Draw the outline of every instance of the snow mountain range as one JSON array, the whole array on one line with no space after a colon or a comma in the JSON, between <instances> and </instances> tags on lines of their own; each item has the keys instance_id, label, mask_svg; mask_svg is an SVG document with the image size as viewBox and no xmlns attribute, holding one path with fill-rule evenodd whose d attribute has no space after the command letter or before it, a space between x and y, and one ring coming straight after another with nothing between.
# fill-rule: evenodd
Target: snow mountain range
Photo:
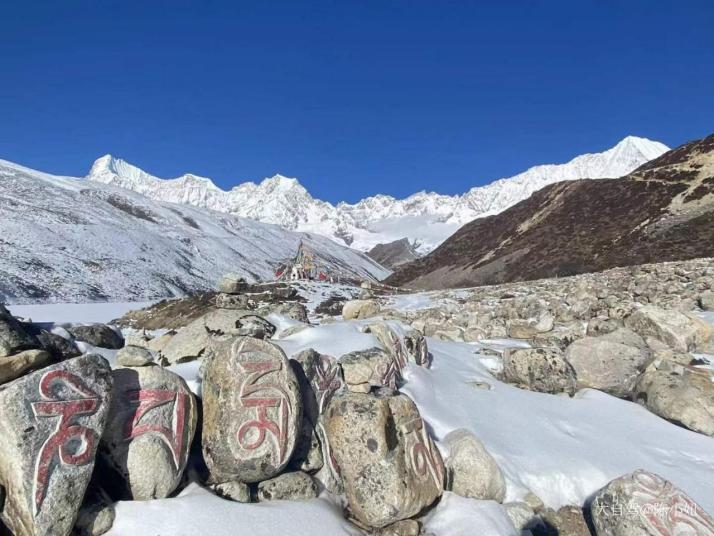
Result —
<instances>
[{"instance_id":1,"label":"snow mountain range","mask_svg":"<svg viewBox=\"0 0 714 536\"><path fill-rule=\"evenodd\" d=\"M95 161L87 177L90 181L112 185L131 190L160 201L192 205L280 226L290 230L321 234L353 248L367 251L378 245L408 238L421 255L434 249L463 225L477 218L499 213L527 198L536 191L549 184L574 179L616 178L627 174L648 161L658 157L669 149L666 145L642 137L627 136L613 147L600 153L580 155L563 164L535 166L520 174L471 189L462 195L451 196L422 191L403 199L382 195L368 197L354 204L342 203L336 205L314 198L296 179L276 175L259 183L245 182L227 191L219 188L208 178L188 174L172 179L160 179L118 158L107 155Z\"/></svg>"},{"instance_id":2,"label":"snow mountain range","mask_svg":"<svg viewBox=\"0 0 714 536\"><path fill-rule=\"evenodd\" d=\"M313 252L318 263L343 279L384 279L390 272L364 254L319 235L289 231L281 227L206 209L154 200L125 189L77 178L54 176L0 160L0 303L126 301L139 301L181 295L196 291L214 289L220 277L229 272L238 273L251 280L272 279L277 265L294 256L301 241Z\"/></svg>"}]
</instances>

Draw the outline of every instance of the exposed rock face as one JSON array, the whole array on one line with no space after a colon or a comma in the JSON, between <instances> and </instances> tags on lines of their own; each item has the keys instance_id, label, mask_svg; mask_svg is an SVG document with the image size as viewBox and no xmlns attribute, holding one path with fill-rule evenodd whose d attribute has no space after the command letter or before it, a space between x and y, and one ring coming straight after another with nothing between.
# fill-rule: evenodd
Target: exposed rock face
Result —
<instances>
[{"instance_id":1,"label":"exposed rock face","mask_svg":"<svg viewBox=\"0 0 714 536\"><path fill-rule=\"evenodd\" d=\"M317 484L311 476L301 471L284 473L271 479L260 482L258 486L258 499L261 501L278 500L308 500L318 496Z\"/></svg>"},{"instance_id":2,"label":"exposed rock face","mask_svg":"<svg viewBox=\"0 0 714 536\"><path fill-rule=\"evenodd\" d=\"M16 354L4 357L0 357L0 385L13 380L19 377L29 370L40 368L50 363L50 356L45 350L26 350Z\"/></svg>"},{"instance_id":3,"label":"exposed rock face","mask_svg":"<svg viewBox=\"0 0 714 536\"><path fill-rule=\"evenodd\" d=\"M592 503L590 511L598 536L635 536L686 535L709 536L714 535L714 519L688 496L669 482L655 474L639 470L614 480L599 492Z\"/></svg>"},{"instance_id":4,"label":"exposed rock face","mask_svg":"<svg viewBox=\"0 0 714 536\"><path fill-rule=\"evenodd\" d=\"M675 350L682 352L693 350L700 344L709 339L713 333L712 327L695 316L676 311L669 311L651 306L645 306L635 311L625 320L625 324L631 329L644 337L650 336L666 344Z\"/></svg>"},{"instance_id":5,"label":"exposed rock face","mask_svg":"<svg viewBox=\"0 0 714 536\"><path fill-rule=\"evenodd\" d=\"M485 500L492 500L502 503L506 494L506 486L504 477L497 463L475 436L466 429L455 429L444 438L444 444L449 448L449 455L446 461L447 481L447 489L463 497Z\"/></svg>"},{"instance_id":6,"label":"exposed rock face","mask_svg":"<svg viewBox=\"0 0 714 536\"><path fill-rule=\"evenodd\" d=\"M714 256L714 135L704 139L689 143L645 164L625 177L617 179L568 181L547 186L500 214L477 219L466 224L429 255L398 267L395 273L385 280L387 284L423 289L460 288L550 277L559 277L651 262L672 261Z\"/></svg>"},{"instance_id":7,"label":"exposed rock face","mask_svg":"<svg viewBox=\"0 0 714 536\"><path fill-rule=\"evenodd\" d=\"M85 355L35 372L5 385L0 392L0 406L4 409L0 415L0 485L7 492L1 516L3 521L15 536L68 535L72 528L93 470L96 451L106 423L111 400L112 377L109 365L103 357L92 355Z\"/></svg>"},{"instance_id":8,"label":"exposed rock face","mask_svg":"<svg viewBox=\"0 0 714 536\"><path fill-rule=\"evenodd\" d=\"M173 492L179 483L186 465L191 444L196 428L197 416L196 401L183 379L173 372L153 366L147 367L117 369L113 371L114 383L113 398L109 422L101 443L101 455L123 480L128 497L135 500L163 499Z\"/></svg>"},{"instance_id":9,"label":"exposed rock face","mask_svg":"<svg viewBox=\"0 0 714 536\"><path fill-rule=\"evenodd\" d=\"M714 437L714 385L707 371L680 365L663 359L649 366L637 383L634 398L655 414L698 432Z\"/></svg>"},{"instance_id":10,"label":"exposed rock face","mask_svg":"<svg viewBox=\"0 0 714 536\"><path fill-rule=\"evenodd\" d=\"M618 397L626 397L630 395L639 374L644 370L650 358L650 353L645 349L621 343L604 336L602 337L585 337L574 342L566 349L565 358L573 367L577 377L578 387L587 387L601 390Z\"/></svg>"},{"instance_id":11,"label":"exposed rock face","mask_svg":"<svg viewBox=\"0 0 714 536\"><path fill-rule=\"evenodd\" d=\"M432 503L442 494L444 483L444 467L440 454L429 437L414 403L404 395L389 397L355 393L343 393L334 397L327 409L325 427L332 453L341 472L351 515L366 526L379 528L413 516Z\"/></svg>"},{"instance_id":12,"label":"exposed rock face","mask_svg":"<svg viewBox=\"0 0 714 536\"><path fill-rule=\"evenodd\" d=\"M302 419L302 403L298 383L292 368L282 350L269 342L249 337L239 337L232 340L218 342L206 360L203 383L203 399L204 419L202 440L203 452L213 482L218 483L233 480L257 482L273 477L285 467L293 454Z\"/></svg>"},{"instance_id":13,"label":"exposed rock face","mask_svg":"<svg viewBox=\"0 0 714 536\"><path fill-rule=\"evenodd\" d=\"M512 383L532 391L556 394L564 392L572 395L575 391L576 385L576 375L573 368L564 357L561 351L553 348L535 348L531 349L518 349L505 352L504 359L503 379L507 382Z\"/></svg>"},{"instance_id":14,"label":"exposed rock face","mask_svg":"<svg viewBox=\"0 0 714 536\"><path fill-rule=\"evenodd\" d=\"M408 238L404 238L385 244L377 244L366 254L371 258L383 266L393 269L398 266L416 259L420 256L410 242Z\"/></svg>"},{"instance_id":15,"label":"exposed rock face","mask_svg":"<svg viewBox=\"0 0 714 536\"><path fill-rule=\"evenodd\" d=\"M345 303L342 310L342 315L344 320L365 319L377 315L380 310L379 304L374 300L352 300Z\"/></svg>"},{"instance_id":16,"label":"exposed rock face","mask_svg":"<svg viewBox=\"0 0 714 536\"><path fill-rule=\"evenodd\" d=\"M119 332L104 324L91 324L93 325L75 326L68 327L67 330L76 340L83 341L97 347L112 349L121 349L124 345L124 340Z\"/></svg>"}]
</instances>

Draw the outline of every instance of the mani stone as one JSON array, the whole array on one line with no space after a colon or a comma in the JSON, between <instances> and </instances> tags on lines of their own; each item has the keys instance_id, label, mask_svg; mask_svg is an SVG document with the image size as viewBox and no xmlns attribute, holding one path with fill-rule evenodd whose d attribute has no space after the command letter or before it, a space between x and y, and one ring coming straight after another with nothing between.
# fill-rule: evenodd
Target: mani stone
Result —
<instances>
[{"instance_id":1,"label":"mani stone","mask_svg":"<svg viewBox=\"0 0 714 536\"><path fill-rule=\"evenodd\" d=\"M15 536L68 536L72 529L93 471L96 451L107 421L111 400L112 376L110 366L104 358L96 355L84 355L30 374L3 386L0 392L0 461L0 487L5 488L6 496L1 518Z\"/></svg>"},{"instance_id":2,"label":"mani stone","mask_svg":"<svg viewBox=\"0 0 714 536\"><path fill-rule=\"evenodd\" d=\"M29 370L40 368L50 363L50 356L45 350L26 350L14 355L0 357L0 384L6 383L19 377Z\"/></svg>"},{"instance_id":3,"label":"mani stone","mask_svg":"<svg viewBox=\"0 0 714 536\"><path fill-rule=\"evenodd\" d=\"M504 354L504 364L503 377L506 382L513 383L532 391L555 394L565 392L572 395L575 391L576 385L576 375L574 369L567 361L560 350L553 348L528 348L530 349L507 350Z\"/></svg>"},{"instance_id":4,"label":"mani stone","mask_svg":"<svg viewBox=\"0 0 714 536\"><path fill-rule=\"evenodd\" d=\"M264 340L247 337L239 337L232 340L218 341L206 359L203 380L203 419L202 444L204 456L212 482L223 482L236 479L249 483L268 479L279 473L288 463L293 453L301 424L302 414L301 395L296 377L284 353L279 347Z\"/></svg>"},{"instance_id":5,"label":"mani stone","mask_svg":"<svg viewBox=\"0 0 714 536\"><path fill-rule=\"evenodd\" d=\"M415 329L409 329L404 336L404 343L408 358L417 365L423 367L429 367L431 363L431 354L429 353L426 340L423 334L419 331Z\"/></svg>"},{"instance_id":6,"label":"mani stone","mask_svg":"<svg viewBox=\"0 0 714 536\"><path fill-rule=\"evenodd\" d=\"M598 536L649 536L678 535L714 536L714 520L701 506L670 482L653 473L641 470L615 479L598 492L590 507L590 511Z\"/></svg>"},{"instance_id":7,"label":"mani stone","mask_svg":"<svg viewBox=\"0 0 714 536\"><path fill-rule=\"evenodd\" d=\"M351 352L342 356L340 362L348 389L357 392L369 392L372 387L387 387L396 388L398 382L401 378L401 367L391 354L381 348L375 347L368 349Z\"/></svg>"},{"instance_id":8,"label":"mani stone","mask_svg":"<svg viewBox=\"0 0 714 536\"><path fill-rule=\"evenodd\" d=\"M634 399L652 412L661 417L679 424L691 430L714 437L714 386L709 371L681 365L667 360L658 360L648 367L638 380L635 390Z\"/></svg>"},{"instance_id":9,"label":"mani stone","mask_svg":"<svg viewBox=\"0 0 714 536\"><path fill-rule=\"evenodd\" d=\"M344 320L365 319L377 315L380 311L380 307L377 301L369 299L371 300L354 300L348 301L343 305L342 314Z\"/></svg>"},{"instance_id":10,"label":"mani stone","mask_svg":"<svg viewBox=\"0 0 714 536\"><path fill-rule=\"evenodd\" d=\"M447 489L463 497L484 500L492 500L502 503L506 495L506 484L500 468L495 460L486 450L480 441L468 430L461 428L450 432L444 439L444 444L449 448L449 455L446 461L447 481Z\"/></svg>"},{"instance_id":11,"label":"mani stone","mask_svg":"<svg viewBox=\"0 0 714 536\"><path fill-rule=\"evenodd\" d=\"M350 513L362 524L369 527L380 528L415 515L435 501L443 493L445 472L442 459L430 437L414 403L405 395L389 396L345 392L334 396L325 413L325 431L336 463L341 473Z\"/></svg>"},{"instance_id":12,"label":"mani stone","mask_svg":"<svg viewBox=\"0 0 714 536\"><path fill-rule=\"evenodd\" d=\"M271 479L263 481L258 484L258 501L283 500L308 500L318 497L317 483L311 476L301 471L284 473Z\"/></svg>"},{"instance_id":13,"label":"mani stone","mask_svg":"<svg viewBox=\"0 0 714 536\"><path fill-rule=\"evenodd\" d=\"M81 341L91 344L92 346L110 349L121 349L124 345L124 339L119 333L110 327L104 324L94 324L90 325L71 326L66 329L75 339Z\"/></svg>"},{"instance_id":14,"label":"mani stone","mask_svg":"<svg viewBox=\"0 0 714 536\"><path fill-rule=\"evenodd\" d=\"M113 371L114 384L109 423L101 442L100 455L122 480L127 497L134 500L144 500L164 498L171 494L179 484L186 465L192 440L196 429L197 416L196 401L183 379L173 372L153 366L134 368L121 368Z\"/></svg>"}]
</instances>

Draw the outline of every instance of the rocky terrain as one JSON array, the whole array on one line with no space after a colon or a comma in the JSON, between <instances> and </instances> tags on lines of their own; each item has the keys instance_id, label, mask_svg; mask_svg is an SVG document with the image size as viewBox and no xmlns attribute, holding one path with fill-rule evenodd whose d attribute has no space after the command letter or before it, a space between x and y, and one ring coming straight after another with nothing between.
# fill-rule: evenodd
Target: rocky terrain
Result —
<instances>
[{"instance_id":1,"label":"rocky terrain","mask_svg":"<svg viewBox=\"0 0 714 536\"><path fill-rule=\"evenodd\" d=\"M649 162L623 178L610 180L562 182L544 187L525 200L497 215L479 219L467 224L429 255L401 267L385 282L410 288L430 289L449 287L454 288L549 277L559 277L623 266L659 261L679 260L714 255L714 135L704 139L688 143Z\"/></svg>"},{"instance_id":2,"label":"rocky terrain","mask_svg":"<svg viewBox=\"0 0 714 536\"><path fill-rule=\"evenodd\" d=\"M223 278L216 292L195 298L172 300L124 316L120 329L102 324L33 323L0 311L0 453L0 489L4 497L0 519L15 535L68 534L228 534L238 526L257 534L274 534L276 523L297 534L365 534L398 536L487 534L634 535L714 535L712 481L714 471L714 259L699 259L615 269L591 274L453 291L407 294L366 282L358 289L324 292L330 286L315 284L254 286L235 275Z\"/></svg>"},{"instance_id":3,"label":"rocky terrain","mask_svg":"<svg viewBox=\"0 0 714 536\"><path fill-rule=\"evenodd\" d=\"M407 238L403 238L386 244L378 244L367 253L369 257L384 266L393 269L398 266L414 260L420 257L417 251Z\"/></svg>"},{"instance_id":4,"label":"rocky terrain","mask_svg":"<svg viewBox=\"0 0 714 536\"><path fill-rule=\"evenodd\" d=\"M354 204L341 202L335 205L315 198L295 179L277 174L258 183L248 182L236 185L228 191L218 188L210 179L187 173L174 179L161 179L119 158L107 155L95 161L87 177L89 181L113 185L135 191L153 199L202 207L281 226L291 230L317 233L362 251L368 251L378 244L384 244L407 238L421 254L431 251L463 225L477 218L498 213L526 198L544 186L566 180L620 177L667 151L668 147L659 142L629 135L614 146L602 152L580 155L563 164L538 165L512 177L504 178L473 188L461 195L449 195L421 191L401 200L384 194L365 198Z\"/></svg>"}]
</instances>

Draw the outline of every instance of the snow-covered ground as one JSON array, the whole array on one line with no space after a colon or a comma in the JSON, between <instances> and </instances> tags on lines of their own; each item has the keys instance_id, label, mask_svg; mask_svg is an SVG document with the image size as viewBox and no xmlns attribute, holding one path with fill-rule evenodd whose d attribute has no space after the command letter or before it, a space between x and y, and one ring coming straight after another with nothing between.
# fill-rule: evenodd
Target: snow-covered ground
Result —
<instances>
[{"instance_id":1,"label":"snow-covered ground","mask_svg":"<svg viewBox=\"0 0 714 536\"><path fill-rule=\"evenodd\" d=\"M530 392L499 382L492 373L495 358L481 354L482 346L509 345L515 341L485 341L481 344L427 340L434 359L431 369L407 365L402 391L415 400L438 445L446 455L441 441L450 430L463 427L473 431L497 460L507 480L507 500L518 500L531 490L550 507L586 504L596 491L612 479L636 469L647 469L671 480L709 512L714 512L714 438L692 432L659 418L638 405L592 390L582 390L573 398ZM273 536L277 534L314 535L358 534L343 518L341 508L325 491L319 499L303 502L277 502L265 504L243 504L226 501L193 484L176 498L143 502L122 502L117 505L117 517L110 535L183 536L198 534L227 535L244 534ZM425 519L425 530L433 535L518 534L508 520L503 507L493 502L466 499L447 493ZM373 335L361 332L367 321L339 322L312 327L275 342L290 356L308 347L335 356L380 344ZM193 362L171 368L186 378L194 391L200 395L199 363ZM270 318L283 329L295 321L274 315ZM62 314L59 309L44 311L37 305L33 315ZM714 322L714 315L703 315L708 320Z\"/></svg>"},{"instance_id":2,"label":"snow-covered ground","mask_svg":"<svg viewBox=\"0 0 714 536\"><path fill-rule=\"evenodd\" d=\"M60 322L77 323L107 323L122 316L128 311L141 309L152 304L154 302L101 302L97 303L62 303L40 304L10 305L9 307L13 315L41 323L52 322Z\"/></svg>"}]
</instances>

